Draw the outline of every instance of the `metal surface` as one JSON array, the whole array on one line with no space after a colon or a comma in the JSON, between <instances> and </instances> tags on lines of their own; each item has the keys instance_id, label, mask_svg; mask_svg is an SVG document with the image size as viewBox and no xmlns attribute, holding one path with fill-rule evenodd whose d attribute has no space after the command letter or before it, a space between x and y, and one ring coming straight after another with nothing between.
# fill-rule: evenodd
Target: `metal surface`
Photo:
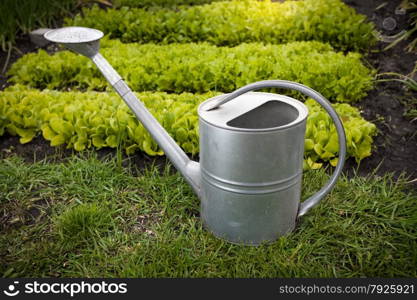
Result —
<instances>
[{"instance_id":1,"label":"metal surface","mask_svg":"<svg viewBox=\"0 0 417 300\"><path fill-rule=\"evenodd\" d=\"M91 57L92 60L101 72L105 77L106 79L119 94L122 97L130 91L126 84L123 84L124 82L121 77L100 53L97 53L92 56Z\"/></svg>"},{"instance_id":2,"label":"metal surface","mask_svg":"<svg viewBox=\"0 0 417 300\"><path fill-rule=\"evenodd\" d=\"M99 49L99 40L103 37L103 33L100 31L95 29L80 27L65 27L58 29L50 30L44 34L44 38L49 41L62 44L69 49L73 51L81 54L88 57L91 57L98 53Z\"/></svg>"},{"instance_id":3,"label":"metal surface","mask_svg":"<svg viewBox=\"0 0 417 300\"><path fill-rule=\"evenodd\" d=\"M294 229L300 200L305 128L308 111L304 104L289 97L267 93L247 93L236 98L215 110L207 111L206 107L224 96L215 97L201 104L198 110L200 118L199 126L200 130L201 197L201 216L205 227L215 235L231 242L252 245L272 241ZM237 116L236 110L244 115L271 101L280 109L281 116L292 115L288 123L273 127L268 126L261 128L257 122L258 114L248 116L254 120L246 120L247 124L255 124L254 128L238 128L226 125ZM280 119L279 113L275 118Z\"/></svg>"},{"instance_id":4,"label":"metal surface","mask_svg":"<svg viewBox=\"0 0 417 300\"><path fill-rule=\"evenodd\" d=\"M52 42L63 44L88 43L99 40L105 35L101 31L94 29L82 27L65 27L63 28L51 30L45 33L45 38Z\"/></svg>"},{"instance_id":5,"label":"metal surface","mask_svg":"<svg viewBox=\"0 0 417 300\"><path fill-rule=\"evenodd\" d=\"M200 131L200 165L189 158L144 106L117 73L99 52L99 39L103 36L101 32L87 28L71 27L46 32L45 38L51 41L61 43L70 49L88 57L92 60L148 131L177 169L182 174L201 200L201 216L206 227L216 235L231 242L255 245L273 240L289 232L294 228L297 217L302 215L319 202L333 187L343 167L346 151L345 133L339 118L326 99L312 89L299 84L287 81L263 81L246 86L230 94L210 99L200 105L198 110ZM340 150L338 165L328 183L315 195L311 197L300 205L301 183L304 147L304 137L308 111L304 104L292 98L280 95L267 93L254 93L250 91L267 87L287 88L299 91L318 101L330 114L338 130Z\"/></svg>"},{"instance_id":6,"label":"metal surface","mask_svg":"<svg viewBox=\"0 0 417 300\"><path fill-rule=\"evenodd\" d=\"M298 91L318 102L328 113L332 119L338 132L339 152L339 156L338 163L331 177L324 187L315 194L302 203L298 215L300 216L304 215L307 211L319 203L319 202L334 186L343 169L346 156L346 138L343 124L335 111L330 104L321 94L310 88L301 84L289 81L281 80L269 80L265 81L262 81L247 85L235 91L234 92L218 98L210 104L209 104L204 107L206 111L208 111L216 109L237 97L250 91L266 88L284 88Z\"/></svg>"},{"instance_id":7,"label":"metal surface","mask_svg":"<svg viewBox=\"0 0 417 300\"><path fill-rule=\"evenodd\" d=\"M231 126L229 123L238 117L247 113L271 101L277 101L277 103L284 103L295 107L294 109L300 114L291 122L281 126L282 128L292 126L292 125L301 121L307 116L308 112L304 104L289 97L282 95L267 93L260 93L248 92L235 98L236 101L232 101L221 107L221 109L213 110L208 110L207 108L229 94L214 97L209 100L211 101L206 101L199 107L198 112L200 118L211 125L231 130L242 131L262 131L269 130L266 128L246 128ZM270 115L272 118L277 119L280 113L284 116L288 114L288 112L282 111L278 111L277 114ZM265 116L261 114L260 118L265 118ZM271 130L275 130L272 127Z\"/></svg>"}]
</instances>

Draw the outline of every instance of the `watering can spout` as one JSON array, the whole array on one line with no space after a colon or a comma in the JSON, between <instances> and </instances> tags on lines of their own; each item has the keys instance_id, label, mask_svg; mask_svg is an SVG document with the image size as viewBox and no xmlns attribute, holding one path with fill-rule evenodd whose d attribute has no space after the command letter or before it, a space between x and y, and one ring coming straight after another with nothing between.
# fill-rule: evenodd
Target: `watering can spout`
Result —
<instances>
[{"instance_id":1,"label":"watering can spout","mask_svg":"<svg viewBox=\"0 0 417 300\"><path fill-rule=\"evenodd\" d=\"M112 86L155 140L179 172L182 174L198 196L200 196L200 167L199 163L192 161L158 122L122 79L122 78L99 52L99 41L103 36L102 32L94 29L79 27L67 27L49 31L44 35L47 40L61 44L73 51L90 58L95 64L107 80Z\"/></svg>"}]
</instances>

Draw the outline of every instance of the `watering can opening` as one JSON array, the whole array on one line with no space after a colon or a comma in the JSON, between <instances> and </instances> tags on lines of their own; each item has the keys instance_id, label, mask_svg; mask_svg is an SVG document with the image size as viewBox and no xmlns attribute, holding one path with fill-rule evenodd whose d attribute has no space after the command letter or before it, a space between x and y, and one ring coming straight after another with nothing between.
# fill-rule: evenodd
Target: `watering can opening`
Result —
<instances>
[{"instance_id":1,"label":"watering can opening","mask_svg":"<svg viewBox=\"0 0 417 300\"><path fill-rule=\"evenodd\" d=\"M299 114L298 110L291 105L287 103L275 100L271 100L227 122L227 125L232 127L252 129L262 129L278 127L286 125L292 122L298 118Z\"/></svg>"},{"instance_id":2,"label":"watering can opening","mask_svg":"<svg viewBox=\"0 0 417 300\"><path fill-rule=\"evenodd\" d=\"M303 103L293 98L284 95L260 92L248 92L214 109L209 109L212 105L222 99L224 95L217 96L207 100L200 105L198 111L200 121L209 123L214 126L232 131L257 132L266 132L285 129L296 126L305 120L308 114L308 109Z\"/></svg>"}]
</instances>

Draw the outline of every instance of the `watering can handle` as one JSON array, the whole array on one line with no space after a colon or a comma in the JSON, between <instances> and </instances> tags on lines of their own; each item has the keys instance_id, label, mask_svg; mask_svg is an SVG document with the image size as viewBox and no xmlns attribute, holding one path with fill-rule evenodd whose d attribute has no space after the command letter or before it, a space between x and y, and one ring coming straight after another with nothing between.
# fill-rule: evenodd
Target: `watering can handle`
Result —
<instances>
[{"instance_id":1,"label":"watering can handle","mask_svg":"<svg viewBox=\"0 0 417 300\"><path fill-rule=\"evenodd\" d=\"M298 214L299 217L303 215L314 206L316 206L323 197L328 194L335 184L342 171L344 165L346 154L346 140L344 128L339 117L327 99L325 98L319 93L308 87L298 83L284 80L267 80L253 83L245 86L221 98L208 107L207 110L212 110L229 101L247 92L264 88L284 88L298 91L318 102L328 113L331 117L334 123L338 133L339 149L339 156L337 165L331 177L324 187L323 187L315 194L303 202L301 203Z\"/></svg>"}]
</instances>

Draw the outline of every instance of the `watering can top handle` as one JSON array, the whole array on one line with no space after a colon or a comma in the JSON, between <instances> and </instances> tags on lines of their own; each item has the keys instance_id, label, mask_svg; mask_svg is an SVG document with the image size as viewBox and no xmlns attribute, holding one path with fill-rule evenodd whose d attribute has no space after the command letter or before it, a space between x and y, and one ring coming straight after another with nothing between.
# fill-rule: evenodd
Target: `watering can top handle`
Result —
<instances>
[{"instance_id":1,"label":"watering can top handle","mask_svg":"<svg viewBox=\"0 0 417 300\"><path fill-rule=\"evenodd\" d=\"M219 99L220 100L215 102L206 110L212 110L229 101L247 92L264 88L284 88L298 91L318 102L328 113L331 117L334 123L338 133L339 149L339 156L337 165L331 177L324 187L323 187L315 194L303 202L300 206L298 216L302 216L313 207L316 206L323 197L328 194L335 184L342 171L344 165L346 154L346 140L344 128L339 117L327 99L322 96L321 94L310 88L301 84L294 82L282 80L267 80L253 83L245 86Z\"/></svg>"}]
</instances>

